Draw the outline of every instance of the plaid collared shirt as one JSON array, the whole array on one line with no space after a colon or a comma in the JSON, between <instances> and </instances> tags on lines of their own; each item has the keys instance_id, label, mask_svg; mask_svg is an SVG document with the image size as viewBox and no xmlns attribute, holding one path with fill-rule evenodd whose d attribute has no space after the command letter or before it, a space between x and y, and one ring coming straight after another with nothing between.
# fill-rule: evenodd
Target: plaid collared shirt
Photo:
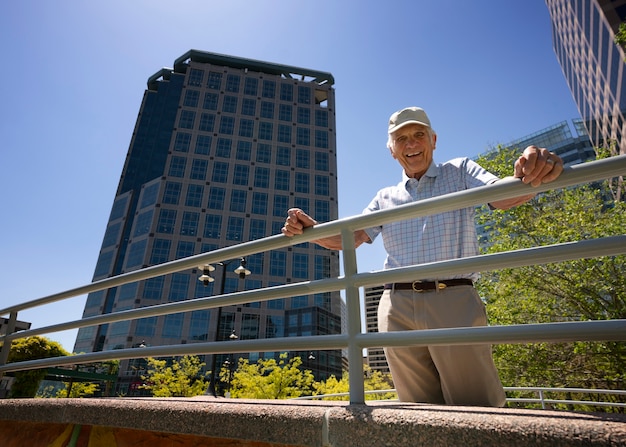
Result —
<instances>
[{"instance_id":1,"label":"plaid collared shirt","mask_svg":"<svg viewBox=\"0 0 626 447\"><path fill-rule=\"evenodd\" d=\"M382 233L383 243L388 255L384 265L385 269L460 258L479 254L478 243L474 217L474 206L458 210L402 221L395 222L365 230L372 241ZM498 178L468 158L458 158L438 165L433 162L419 181L408 177L403 171L403 179L399 184L380 190L363 213L368 213L393 207L429 198L493 183ZM477 279L478 274L454 276ZM425 280L433 280L437 278L419 278Z\"/></svg>"}]
</instances>

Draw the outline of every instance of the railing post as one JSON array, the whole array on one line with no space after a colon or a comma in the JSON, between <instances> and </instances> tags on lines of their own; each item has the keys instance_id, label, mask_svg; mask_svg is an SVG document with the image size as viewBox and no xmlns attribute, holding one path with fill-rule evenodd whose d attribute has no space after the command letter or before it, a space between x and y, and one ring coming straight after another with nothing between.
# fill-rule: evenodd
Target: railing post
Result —
<instances>
[{"instance_id":1,"label":"railing post","mask_svg":"<svg viewBox=\"0 0 626 447\"><path fill-rule=\"evenodd\" d=\"M546 409L545 401L544 400L544 393L542 389L539 389L539 395L541 403L542 409Z\"/></svg>"},{"instance_id":2,"label":"railing post","mask_svg":"<svg viewBox=\"0 0 626 447\"><path fill-rule=\"evenodd\" d=\"M4 365L7 363L9 354L11 347L12 341L5 339L1 349L0 350L0 365ZM11 311L10 315L7 328L6 335L12 334L15 330L17 318L17 311ZM4 373L0 372L0 377L2 377Z\"/></svg>"},{"instance_id":3,"label":"railing post","mask_svg":"<svg viewBox=\"0 0 626 447\"><path fill-rule=\"evenodd\" d=\"M356 338L361 332L360 296L358 287L354 286L354 277L357 273L357 265L353 231L345 228L341 232L343 248L344 273L347 280L346 291L346 299L348 342L349 386L350 404L362 404L365 402L362 349L356 342Z\"/></svg>"}]
</instances>

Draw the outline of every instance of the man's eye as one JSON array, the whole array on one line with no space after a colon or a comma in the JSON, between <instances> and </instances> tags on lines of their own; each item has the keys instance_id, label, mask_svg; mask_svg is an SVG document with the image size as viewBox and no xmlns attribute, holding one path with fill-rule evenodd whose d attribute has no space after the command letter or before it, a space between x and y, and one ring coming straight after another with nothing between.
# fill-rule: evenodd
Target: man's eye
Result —
<instances>
[{"instance_id":1,"label":"man's eye","mask_svg":"<svg viewBox=\"0 0 626 447\"><path fill-rule=\"evenodd\" d=\"M421 138L426 134L423 132L417 132L415 135L416 138Z\"/></svg>"}]
</instances>

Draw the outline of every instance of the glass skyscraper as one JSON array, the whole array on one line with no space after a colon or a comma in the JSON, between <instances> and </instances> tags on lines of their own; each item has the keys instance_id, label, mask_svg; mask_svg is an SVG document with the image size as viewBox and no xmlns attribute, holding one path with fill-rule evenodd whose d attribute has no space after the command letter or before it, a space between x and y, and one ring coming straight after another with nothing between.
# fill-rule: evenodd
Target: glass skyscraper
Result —
<instances>
[{"instance_id":1,"label":"glass skyscraper","mask_svg":"<svg viewBox=\"0 0 626 447\"><path fill-rule=\"evenodd\" d=\"M92 280L98 280L160 263L280 233L288 207L300 207L322 221L337 219L337 174L334 79L330 73L192 50L175 60L173 68L164 68L149 77ZM232 332L242 339L339 333L341 329L341 300L338 292L294 297L282 300L190 312L79 329L74 352L89 352L147 345L165 345L227 339ZM311 244L304 244L251 256L246 259L251 274L242 280L233 271L240 260L225 260L222 266L216 264L215 281L206 286L198 279L203 270L184 271L89 294L83 313L84 317L183 300L300 281L339 276L339 254ZM306 368L312 370L318 380L341 373L341 350L290 354L302 356ZM122 362L118 392L127 392L137 373L132 362ZM218 367L225 358L206 356L207 368L216 360ZM250 360L278 354L248 353Z\"/></svg>"},{"instance_id":2,"label":"glass skyscraper","mask_svg":"<svg viewBox=\"0 0 626 447\"><path fill-rule=\"evenodd\" d=\"M615 142L617 152L626 154L626 142L622 137L626 132L626 76L623 49L614 43L614 39L620 23L626 18L626 4L622 1L598 0L546 0L552 23L554 49L583 121L594 146L609 146Z\"/></svg>"}]
</instances>

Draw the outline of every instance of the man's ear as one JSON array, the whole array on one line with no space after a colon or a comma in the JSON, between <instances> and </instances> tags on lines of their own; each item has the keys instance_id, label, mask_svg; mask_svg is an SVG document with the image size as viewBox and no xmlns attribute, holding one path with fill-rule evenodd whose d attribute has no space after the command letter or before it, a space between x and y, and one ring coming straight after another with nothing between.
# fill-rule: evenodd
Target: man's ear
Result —
<instances>
[{"instance_id":1,"label":"man's ear","mask_svg":"<svg viewBox=\"0 0 626 447\"><path fill-rule=\"evenodd\" d=\"M433 130L432 135L432 142L433 150L437 149L436 148L436 145L437 135Z\"/></svg>"}]
</instances>

